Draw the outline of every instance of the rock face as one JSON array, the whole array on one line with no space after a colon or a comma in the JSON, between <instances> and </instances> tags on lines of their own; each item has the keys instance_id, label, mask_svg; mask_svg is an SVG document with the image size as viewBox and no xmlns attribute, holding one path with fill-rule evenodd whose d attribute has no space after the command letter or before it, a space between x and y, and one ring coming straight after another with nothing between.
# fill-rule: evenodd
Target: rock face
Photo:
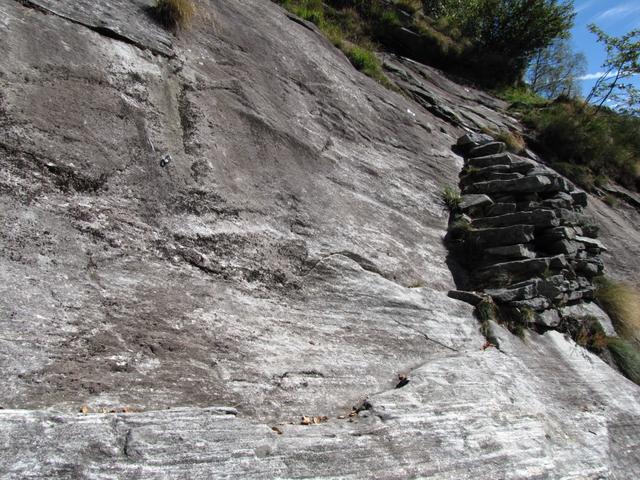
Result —
<instances>
[{"instance_id":1,"label":"rock face","mask_svg":"<svg viewBox=\"0 0 640 480\"><path fill-rule=\"evenodd\" d=\"M0 243L0 478L452 478L637 478L640 389L556 331L521 340L493 325L501 350L486 347L471 306L446 294L455 287L443 242L448 215L439 198L445 185L455 184L463 160L450 149L466 128L519 127L489 95L451 82L435 70L388 55L384 59L390 75L407 95L390 92L360 73L312 26L265 0L202 0L192 29L173 38L147 14L152 0L71 1L7 0L0 3L0 184L2 228ZM535 226L477 228L474 235L488 247L530 244L539 232ZM566 207L559 217L561 226L582 218ZM528 211L503 192L492 207L517 203L517 212ZM523 161L500 173L525 174L531 163ZM569 262L554 255L549 268Z\"/></svg>"}]
</instances>

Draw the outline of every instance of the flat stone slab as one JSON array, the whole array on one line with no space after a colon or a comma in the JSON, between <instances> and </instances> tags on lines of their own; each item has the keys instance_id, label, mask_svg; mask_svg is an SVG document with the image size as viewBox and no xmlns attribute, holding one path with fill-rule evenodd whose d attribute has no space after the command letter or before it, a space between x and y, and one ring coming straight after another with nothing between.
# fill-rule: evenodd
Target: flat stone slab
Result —
<instances>
[{"instance_id":1,"label":"flat stone slab","mask_svg":"<svg viewBox=\"0 0 640 480\"><path fill-rule=\"evenodd\" d=\"M491 205L495 202L488 196L483 194L471 194L469 195L462 195L461 200L459 207L463 212L466 212L473 209L480 209Z\"/></svg>"},{"instance_id":2,"label":"flat stone slab","mask_svg":"<svg viewBox=\"0 0 640 480\"><path fill-rule=\"evenodd\" d=\"M491 167L502 166L513 166L513 158L510 154L506 153L501 153L497 154L482 156L475 157L467 160L467 165L470 167L480 169Z\"/></svg>"},{"instance_id":3,"label":"flat stone slab","mask_svg":"<svg viewBox=\"0 0 640 480\"><path fill-rule=\"evenodd\" d=\"M556 216L554 210L547 210L541 209L539 210L519 212L492 217L486 217L473 220L473 226L479 228L490 228L503 227L517 225L532 225L538 228L547 227L554 227L560 225L560 221Z\"/></svg>"},{"instance_id":4,"label":"flat stone slab","mask_svg":"<svg viewBox=\"0 0 640 480\"><path fill-rule=\"evenodd\" d=\"M575 241L580 243L584 245L589 251L594 251L597 253L601 251L608 251L605 245L600 241L589 237L581 236L576 236Z\"/></svg>"},{"instance_id":5,"label":"flat stone slab","mask_svg":"<svg viewBox=\"0 0 640 480\"><path fill-rule=\"evenodd\" d=\"M474 306L478 305L486 297L480 293L467 291L457 290L451 290L447 293L449 297L454 299L459 300Z\"/></svg>"},{"instance_id":6,"label":"flat stone slab","mask_svg":"<svg viewBox=\"0 0 640 480\"><path fill-rule=\"evenodd\" d=\"M468 241L477 248L483 248L498 246L514 245L519 244L528 243L534 239L534 226L517 225L509 227L481 229L471 230L468 235Z\"/></svg>"},{"instance_id":7,"label":"flat stone slab","mask_svg":"<svg viewBox=\"0 0 640 480\"><path fill-rule=\"evenodd\" d=\"M494 155L502 153L506 151L506 144L502 142L493 142L478 146L470 150L468 157L481 157L490 155Z\"/></svg>"},{"instance_id":8,"label":"flat stone slab","mask_svg":"<svg viewBox=\"0 0 640 480\"><path fill-rule=\"evenodd\" d=\"M542 275L549 266L551 261L547 258L537 258L535 259L530 259L499 263L481 269L474 272L474 277L481 282L488 282L492 284L509 285L527 279Z\"/></svg>"},{"instance_id":9,"label":"flat stone slab","mask_svg":"<svg viewBox=\"0 0 640 480\"><path fill-rule=\"evenodd\" d=\"M526 176L522 178L510 180L500 180L481 182L471 185L467 189L469 193L482 193L486 194L503 193L529 193L546 192L555 187L553 183L547 176Z\"/></svg>"},{"instance_id":10,"label":"flat stone slab","mask_svg":"<svg viewBox=\"0 0 640 480\"><path fill-rule=\"evenodd\" d=\"M457 140L457 146L463 154L466 154L473 149L482 145L488 144L494 142L493 137L487 134L479 133L475 132L471 132L464 135Z\"/></svg>"},{"instance_id":11,"label":"flat stone slab","mask_svg":"<svg viewBox=\"0 0 640 480\"><path fill-rule=\"evenodd\" d=\"M508 214L515 213L517 208L516 203L496 203L487 210L487 216L496 216Z\"/></svg>"},{"instance_id":12,"label":"flat stone slab","mask_svg":"<svg viewBox=\"0 0 640 480\"><path fill-rule=\"evenodd\" d=\"M493 256L506 258L513 259L531 259L536 257L536 253L529 246L522 244L515 245L511 245L499 247L492 247L486 249L486 253Z\"/></svg>"},{"instance_id":13,"label":"flat stone slab","mask_svg":"<svg viewBox=\"0 0 640 480\"><path fill-rule=\"evenodd\" d=\"M538 295L537 290L537 283L533 281L529 283L529 284L515 288L488 289L484 292L491 296L497 303L505 303L520 300L527 300L535 297Z\"/></svg>"}]
</instances>

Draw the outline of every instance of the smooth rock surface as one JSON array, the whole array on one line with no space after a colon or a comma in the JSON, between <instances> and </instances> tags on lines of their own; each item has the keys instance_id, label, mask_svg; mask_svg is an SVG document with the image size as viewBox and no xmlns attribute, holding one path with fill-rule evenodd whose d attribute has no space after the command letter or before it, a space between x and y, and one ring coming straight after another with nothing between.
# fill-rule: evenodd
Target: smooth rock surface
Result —
<instances>
[{"instance_id":1,"label":"smooth rock surface","mask_svg":"<svg viewBox=\"0 0 640 480\"><path fill-rule=\"evenodd\" d=\"M0 478L150 478L438 478L443 479L638 478L640 388L558 333L530 334L525 342L501 330L500 351L487 345L470 305L446 296L455 287L442 240L448 223L439 195L445 185L454 184L464 162L449 149L466 124L516 125L496 98L449 81L438 71L394 57L384 61L408 72L402 86L430 92L435 103L456 113L453 119L435 115L427 105L388 90L363 75L312 26L265 0L202 0L192 29L173 38L146 15L152 0L70 1L1 1L0 182L2 229L0 240ZM479 232L483 242L529 243L533 231L520 228ZM319 424L301 425L302 416L317 417ZM410 382L396 389L399 374Z\"/></svg>"}]
</instances>

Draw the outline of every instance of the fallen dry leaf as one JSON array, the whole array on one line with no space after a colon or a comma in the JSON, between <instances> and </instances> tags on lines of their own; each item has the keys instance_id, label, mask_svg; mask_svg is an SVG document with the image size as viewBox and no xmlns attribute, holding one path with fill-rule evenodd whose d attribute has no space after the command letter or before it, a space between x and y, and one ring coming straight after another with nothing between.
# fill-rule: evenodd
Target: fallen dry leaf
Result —
<instances>
[{"instance_id":1,"label":"fallen dry leaf","mask_svg":"<svg viewBox=\"0 0 640 480\"><path fill-rule=\"evenodd\" d=\"M324 422L328 420L328 416L316 416L312 417L304 416L302 418L301 424L304 425L316 425Z\"/></svg>"},{"instance_id":2,"label":"fallen dry leaf","mask_svg":"<svg viewBox=\"0 0 640 480\"><path fill-rule=\"evenodd\" d=\"M89 409L87 405L83 405L80 410L81 413L86 415L87 414L89 413Z\"/></svg>"},{"instance_id":3,"label":"fallen dry leaf","mask_svg":"<svg viewBox=\"0 0 640 480\"><path fill-rule=\"evenodd\" d=\"M282 429L281 431L278 427L274 426L270 428L272 429L272 430L278 434L281 435L283 434Z\"/></svg>"}]
</instances>

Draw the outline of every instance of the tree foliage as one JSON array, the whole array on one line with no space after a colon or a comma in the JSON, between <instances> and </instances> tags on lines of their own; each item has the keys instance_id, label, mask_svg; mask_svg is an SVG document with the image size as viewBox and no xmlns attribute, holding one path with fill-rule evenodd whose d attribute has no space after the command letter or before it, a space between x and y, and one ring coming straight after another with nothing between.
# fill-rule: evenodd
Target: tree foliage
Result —
<instances>
[{"instance_id":1,"label":"tree foliage","mask_svg":"<svg viewBox=\"0 0 640 480\"><path fill-rule=\"evenodd\" d=\"M561 95L569 97L576 97L581 95L581 90L579 77L585 74L587 65L586 57L581 53L576 53L572 50L569 40L564 38L558 38L549 46L536 52L527 71L526 80L533 92L547 99L554 99Z\"/></svg>"},{"instance_id":2,"label":"tree foliage","mask_svg":"<svg viewBox=\"0 0 640 480\"><path fill-rule=\"evenodd\" d=\"M614 37L607 34L592 23L589 28L605 46L607 56L602 66L603 71L585 101L594 104L599 109L606 104L610 104L623 113L640 114L640 90L629 81L634 76L640 75L640 29L633 30L620 37Z\"/></svg>"},{"instance_id":3,"label":"tree foliage","mask_svg":"<svg viewBox=\"0 0 640 480\"><path fill-rule=\"evenodd\" d=\"M572 26L575 16L572 0L428 0L424 2L424 9L433 16L447 18L461 31L462 35L472 42L477 52L488 52L499 57L506 67L504 71L508 81L516 81L520 79L534 53L549 46L555 39L567 37Z\"/></svg>"}]
</instances>

